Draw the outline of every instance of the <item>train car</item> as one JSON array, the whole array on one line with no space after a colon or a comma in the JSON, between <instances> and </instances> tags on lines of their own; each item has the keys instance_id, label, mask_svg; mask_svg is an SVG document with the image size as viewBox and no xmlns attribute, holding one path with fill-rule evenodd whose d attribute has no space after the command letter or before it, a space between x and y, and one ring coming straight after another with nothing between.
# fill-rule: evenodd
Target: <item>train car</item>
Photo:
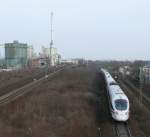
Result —
<instances>
[{"instance_id":1,"label":"train car","mask_svg":"<svg viewBox=\"0 0 150 137\"><path fill-rule=\"evenodd\" d=\"M104 69L101 69L101 70L103 73L104 74L106 83L108 96L110 108L111 115L114 120L119 121L124 121L124 122L128 120L129 118L129 102L128 98L118 84L113 78L110 74L109 72Z\"/></svg>"}]
</instances>

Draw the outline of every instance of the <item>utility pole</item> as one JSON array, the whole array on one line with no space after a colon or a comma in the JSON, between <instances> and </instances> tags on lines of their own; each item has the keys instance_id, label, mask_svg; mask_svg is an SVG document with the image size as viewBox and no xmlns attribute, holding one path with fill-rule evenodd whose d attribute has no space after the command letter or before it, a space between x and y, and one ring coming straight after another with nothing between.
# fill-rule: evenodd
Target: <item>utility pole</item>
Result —
<instances>
[{"instance_id":1,"label":"utility pole","mask_svg":"<svg viewBox=\"0 0 150 137\"><path fill-rule=\"evenodd\" d=\"M53 40L53 12L51 12L51 36L50 49L50 68L52 65L52 54Z\"/></svg>"},{"instance_id":2,"label":"utility pole","mask_svg":"<svg viewBox=\"0 0 150 137\"><path fill-rule=\"evenodd\" d=\"M143 92L142 94L143 90L142 92L143 88L143 81L144 83L143 72L142 67L140 67L140 76L139 74L140 80L140 92L139 99L139 103L142 104Z\"/></svg>"}]
</instances>

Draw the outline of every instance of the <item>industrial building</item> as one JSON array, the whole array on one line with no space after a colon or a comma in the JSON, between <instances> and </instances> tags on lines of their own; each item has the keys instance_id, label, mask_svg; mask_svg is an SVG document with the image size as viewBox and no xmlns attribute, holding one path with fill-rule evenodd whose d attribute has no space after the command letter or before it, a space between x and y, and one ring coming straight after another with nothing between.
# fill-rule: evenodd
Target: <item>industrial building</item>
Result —
<instances>
[{"instance_id":1,"label":"industrial building","mask_svg":"<svg viewBox=\"0 0 150 137\"><path fill-rule=\"evenodd\" d=\"M27 55L28 57L27 53L28 45L25 43L18 43L20 42L16 40L12 43L5 43L5 58L6 68L9 69L20 69L24 68L27 64Z\"/></svg>"},{"instance_id":2,"label":"industrial building","mask_svg":"<svg viewBox=\"0 0 150 137\"><path fill-rule=\"evenodd\" d=\"M45 58L35 58L33 59L32 60L30 66L32 68L43 68L48 67L47 61L49 61Z\"/></svg>"},{"instance_id":3,"label":"industrial building","mask_svg":"<svg viewBox=\"0 0 150 137\"><path fill-rule=\"evenodd\" d=\"M79 66L83 65L87 65L87 61L85 59L79 58L73 58L75 59L71 58L73 59L63 59L61 60L61 64L68 64L81 65Z\"/></svg>"},{"instance_id":4,"label":"industrial building","mask_svg":"<svg viewBox=\"0 0 150 137\"><path fill-rule=\"evenodd\" d=\"M28 46L27 49L27 58L28 60L32 60L34 55L33 50L33 46L31 45L32 46Z\"/></svg>"},{"instance_id":5,"label":"industrial building","mask_svg":"<svg viewBox=\"0 0 150 137\"><path fill-rule=\"evenodd\" d=\"M54 43L53 42L53 29L54 31L53 26L53 12L51 12L51 38L50 47L48 48L42 47L42 53L43 51L42 55L45 59L46 57L47 63L47 65L54 66L60 64L61 57L60 54L58 54L57 48L53 47Z\"/></svg>"},{"instance_id":6,"label":"industrial building","mask_svg":"<svg viewBox=\"0 0 150 137\"><path fill-rule=\"evenodd\" d=\"M63 59L62 61L61 59L61 64L76 64L77 65L78 64L78 60L76 59Z\"/></svg>"},{"instance_id":7,"label":"industrial building","mask_svg":"<svg viewBox=\"0 0 150 137\"><path fill-rule=\"evenodd\" d=\"M42 47L43 56L46 58L49 58L50 60L51 65L54 66L58 64L60 64L61 57L60 54L58 54L57 48L51 47L52 48L48 48Z\"/></svg>"}]
</instances>

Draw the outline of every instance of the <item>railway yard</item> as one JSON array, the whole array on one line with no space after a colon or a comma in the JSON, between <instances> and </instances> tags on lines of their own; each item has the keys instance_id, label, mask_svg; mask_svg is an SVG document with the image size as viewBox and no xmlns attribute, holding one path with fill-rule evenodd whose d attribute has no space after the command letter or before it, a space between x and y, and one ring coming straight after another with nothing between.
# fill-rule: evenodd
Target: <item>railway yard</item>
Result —
<instances>
[{"instance_id":1,"label":"railway yard","mask_svg":"<svg viewBox=\"0 0 150 137\"><path fill-rule=\"evenodd\" d=\"M0 72L0 96L0 137L150 137L150 129L149 131L150 123L150 109L148 106L148 102L141 104L139 102L137 93L124 81L120 79L117 81L125 93L128 97L130 102L130 119L126 122L115 122L111 117L109 107L105 81L104 78L103 73L100 72L99 66L93 63L92 63L87 66L70 66L50 69L48 77L45 77L45 70L30 70L15 72Z\"/></svg>"}]
</instances>

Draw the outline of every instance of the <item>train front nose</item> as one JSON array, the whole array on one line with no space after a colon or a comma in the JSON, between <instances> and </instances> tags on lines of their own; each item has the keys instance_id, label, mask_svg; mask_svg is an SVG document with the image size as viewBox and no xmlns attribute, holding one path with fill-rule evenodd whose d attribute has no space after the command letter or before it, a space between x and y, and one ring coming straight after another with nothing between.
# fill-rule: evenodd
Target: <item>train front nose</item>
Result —
<instances>
[{"instance_id":1,"label":"train front nose","mask_svg":"<svg viewBox=\"0 0 150 137\"><path fill-rule=\"evenodd\" d=\"M129 113L127 112L117 112L119 113L115 115L115 119L118 121L127 121L129 117Z\"/></svg>"}]
</instances>

